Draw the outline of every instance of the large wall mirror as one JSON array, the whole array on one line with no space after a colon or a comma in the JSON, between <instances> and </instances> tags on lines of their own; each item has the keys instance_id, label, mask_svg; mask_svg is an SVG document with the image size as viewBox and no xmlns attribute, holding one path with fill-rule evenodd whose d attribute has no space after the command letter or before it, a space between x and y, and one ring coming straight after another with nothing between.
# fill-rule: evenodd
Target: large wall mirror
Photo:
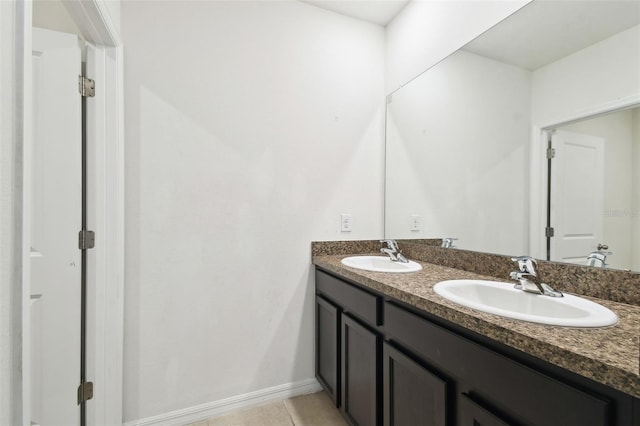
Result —
<instances>
[{"instance_id":1,"label":"large wall mirror","mask_svg":"<svg viewBox=\"0 0 640 426\"><path fill-rule=\"evenodd\" d=\"M528 254L544 259L640 271L640 1L533 1L476 39L390 95L387 106L385 224L385 238L414 238L455 237L458 248L502 254Z\"/></svg>"}]
</instances>

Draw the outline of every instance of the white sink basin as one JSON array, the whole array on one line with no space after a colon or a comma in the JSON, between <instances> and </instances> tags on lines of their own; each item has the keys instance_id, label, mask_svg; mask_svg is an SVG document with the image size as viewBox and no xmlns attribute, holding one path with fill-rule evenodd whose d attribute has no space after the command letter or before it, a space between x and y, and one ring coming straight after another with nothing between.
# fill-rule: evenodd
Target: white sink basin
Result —
<instances>
[{"instance_id":1,"label":"white sink basin","mask_svg":"<svg viewBox=\"0 0 640 426\"><path fill-rule=\"evenodd\" d=\"M562 297L553 297L533 294L516 289L509 283L479 280L450 280L437 283L433 288L435 292L444 298L461 305L481 311L510 318L544 324L571 327L602 327L614 325L619 321L617 315L606 307L580 297L567 294Z\"/></svg>"},{"instance_id":2,"label":"white sink basin","mask_svg":"<svg viewBox=\"0 0 640 426\"><path fill-rule=\"evenodd\" d=\"M341 263L349 267L376 272L406 273L418 271L422 269L421 265L413 261L409 261L409 263L393 262L386 256L354 256L341 259Z\"/></svg>"}]
</instances>

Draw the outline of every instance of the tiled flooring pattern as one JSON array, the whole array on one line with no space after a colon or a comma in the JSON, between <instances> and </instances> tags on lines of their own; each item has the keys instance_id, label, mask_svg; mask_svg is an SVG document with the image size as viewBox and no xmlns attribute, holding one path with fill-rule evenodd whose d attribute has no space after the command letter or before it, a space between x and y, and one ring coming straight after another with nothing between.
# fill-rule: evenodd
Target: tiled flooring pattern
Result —
<instances>
[{"instance_id":1,"label":"tiled flooring pattern","mask_svg":"<svg viewBox=\"0 0 640 426\"><path fill-rule=\"evenodd\" d=\"M201 421L187 426L343 426L347 425L325 392L319 392L313 394L305 395L284 400L253 408L232 413L223 416Z\"/></svg>"}]
</instances>

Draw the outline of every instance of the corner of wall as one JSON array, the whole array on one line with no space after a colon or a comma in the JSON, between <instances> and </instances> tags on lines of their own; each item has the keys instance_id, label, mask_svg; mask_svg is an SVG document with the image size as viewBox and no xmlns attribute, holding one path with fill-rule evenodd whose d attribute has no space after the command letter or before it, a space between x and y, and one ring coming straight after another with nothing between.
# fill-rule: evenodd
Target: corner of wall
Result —
<instances>
[{"instance_id":1,"label":"corner of wall","mask_svg":"<svg viewBox=\"0 0 640 426\"><path fill-rule=\"evenodd\" d=\"M417 76L516 11L528 4L532 0L520 0L516 1L488 1L464 2L460 1L444 2L410 2L385 28L386 55L386 93L391 93L406 84Z\"/></svg>"}]
</instances>

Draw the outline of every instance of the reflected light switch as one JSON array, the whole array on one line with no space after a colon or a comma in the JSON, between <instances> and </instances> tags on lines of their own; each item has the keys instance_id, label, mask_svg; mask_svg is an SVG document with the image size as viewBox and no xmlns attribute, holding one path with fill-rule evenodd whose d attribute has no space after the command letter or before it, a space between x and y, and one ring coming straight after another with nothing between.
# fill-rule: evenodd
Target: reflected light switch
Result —
<instances>
[{"instance_id":1,"label":"reflected light switch","mask_svg":"<svg viewBox=\"0 0 640 426\"><path fill-rule=\"evenodd\" d=\"M420 215L414 214L410 216L410 231L420 231L421 227L421 219Z\"/></svg>"}]
</instances>

